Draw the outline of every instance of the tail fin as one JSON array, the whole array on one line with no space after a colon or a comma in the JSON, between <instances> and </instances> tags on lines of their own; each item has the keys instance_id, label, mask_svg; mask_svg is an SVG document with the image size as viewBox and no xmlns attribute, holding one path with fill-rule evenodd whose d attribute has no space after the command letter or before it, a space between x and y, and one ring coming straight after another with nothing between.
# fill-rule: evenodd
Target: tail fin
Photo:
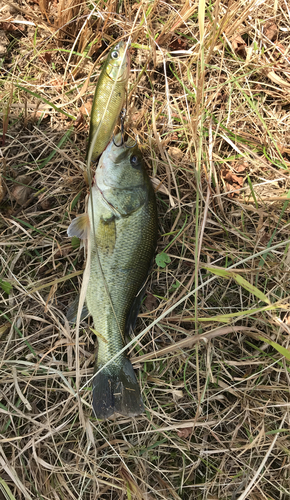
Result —
<instances>
[{"instance_id":1,"label":"tail fin","mask_svg":"<svg viewBox=\"0 0 290 500\"><path fill-rule=\"evenodd\" d=\"M93 410L97 419L105 419L116 413L131 417L138 415L144 411L144 408L139 385L134 371L129 359L125 357L117 364L113 364L109 365L93 378ZM102 367L97 365L96 371Z\"/></svg>"}]
</instances>

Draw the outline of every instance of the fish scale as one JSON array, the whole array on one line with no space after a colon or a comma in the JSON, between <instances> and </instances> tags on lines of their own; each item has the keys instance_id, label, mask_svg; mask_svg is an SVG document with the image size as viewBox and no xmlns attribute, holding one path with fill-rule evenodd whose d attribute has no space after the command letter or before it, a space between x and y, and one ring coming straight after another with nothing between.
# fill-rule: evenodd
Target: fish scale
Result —
<instances>
[{"instance_id":1,"label":"fish scale","mask_svg":"<svg viewBox=\"0 0 290 500\"><path fill-rule=\"evenodd\" d=\"M140 151L129 142L118 148L112 141L99 160L88 204L88 215L75 219L68 230L69 236L85 237L84 225L88 223L91 244L90 275L86 295L86 306L93 318L94 330L98 339L98 349L95 365L95 375L93 381L93 409L97 418L104 419L115 413L131 416L139 415L144 409L139 386L132 366L125 353L119 354L124 346L125 340L133 329L144 292L144 287L155 251L157 239L157 218L155 194L149 178L145 170ZM121 138L120 135L115 138L118 145Z\"/></svg>"},{"instance_id":2,"label":"fish scale","mask_svg":"<svg viewBox=\"0 0 290 500\"><path fill-rule=\"evenodd\" d=\"M102 315L92 312L95 330L107 339L108 343L100 342L98 360L104 363L111 357L118 353L122 347L122 337L125 333L124 328L131 303L141 287L147 276L149 267L152 257L152 236L155 230L150 223L152 219L151 214L147 212L148 207L144 205L128 218L124 217L112 220L111 224L116 224L116 242L113 252L107 251L105 244L103 248L98 247L99 260L103 271L116 317L112 313L112 306L106 291L105 284L101 284L102 280L102 275L95 249L92 253L90 280L88 286L86 299L89 310L102 307ZM102 208L102 202L99 194L93 195L95 205ZM100 217L100 212L96 210L95 225ZM117 336L118 323L121 331ZM140 235L142 231L142 241ZM110 318L108 322L106 317Z\"/></svg>"}]
</instances>

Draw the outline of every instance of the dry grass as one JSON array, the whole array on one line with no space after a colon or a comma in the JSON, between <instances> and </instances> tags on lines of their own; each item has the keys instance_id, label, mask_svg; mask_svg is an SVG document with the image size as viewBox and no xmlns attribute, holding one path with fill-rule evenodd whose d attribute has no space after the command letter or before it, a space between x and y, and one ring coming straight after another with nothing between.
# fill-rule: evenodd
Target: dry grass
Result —
<instances>
[{"instance_id":1,"label":"dry grass","mask_svg":"<svg viewBox=\"0 0 290 500\"><path fill-rule=\"evenodd\" d=\"M282 500L290 497L289 450L289 264L290 135L289 10L286 0L214 2L114 1L96 3L72 0L18 0L17 5L0 1L0 91L3 132L1 155L0 282L1 306L0 499L135 499ZM79 334L80 372L76 374L75 333L64 316L80 287L84 261L78 242L67 238L66 230L72 218L83 211L87 189L84 161L91 98L106 46L119 37L128 37L131 32L133 43L127 130L137 134L158 195L160 234L158 252L165 251L172 261L164 268L153 266L136 333L138 337L131 354L138 371L147 413L135 419L118 418L101 423L92 418L90 384L85 383L92 377L95 337L85 322ZM82 385L78 400L75 390L77 375Z\"/></svg>"}]
</instances>

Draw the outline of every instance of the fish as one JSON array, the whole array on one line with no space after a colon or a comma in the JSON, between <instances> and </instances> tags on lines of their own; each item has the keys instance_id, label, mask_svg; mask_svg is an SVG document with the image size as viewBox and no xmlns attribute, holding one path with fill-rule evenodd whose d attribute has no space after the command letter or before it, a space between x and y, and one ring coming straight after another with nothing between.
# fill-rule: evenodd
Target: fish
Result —
<instances>
[{"instance_id":1,"label":"fish","mask_svg":"<svg viewBox=\"0 0 290 500\"><path fill-rule=\"evenodd\" d=\"M91 113L88 146L87 148L86 159L89 164L96 161L110 141L117 121L123 107L125 101L126 91L130 70L130 57L126 41L120 41L111 49L100 74L94 96Z\"/></svg>"},{"instance_id":2,"label":"fish","mask_svg":"<svg viewBox=\"0 0 290 500\"><path fill-rule=\"evenodd\" d=\"M68 229L68 235L83 238L90 238L90 274L86 294L85 304L88 312L92 317L98 343L93 382L93 412L98 419L106 419L116 413L131 417L138 415L144 411L144 407L138 382L132 365L125 352L120 353L128 337L134 328L145 289L148 273L151 268L157 243L158 225L155 192L145 168L140 149L129 140L121 146L115 146L121 142L121 134L117 134L115 142L111 141L99 160L89 198L87 213L74 219ZM104 367L115 356L114 360Z\"/></svg>"}]
</instances>

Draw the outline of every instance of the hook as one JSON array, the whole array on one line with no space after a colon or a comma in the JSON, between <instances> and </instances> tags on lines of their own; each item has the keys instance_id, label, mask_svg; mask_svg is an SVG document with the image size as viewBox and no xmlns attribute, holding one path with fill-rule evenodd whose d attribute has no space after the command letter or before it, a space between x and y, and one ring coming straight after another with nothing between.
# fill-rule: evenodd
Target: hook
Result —
<instances>
[{"instance_id":1,"label":"hook","mask_svg":"<svg viewBox=\"0 0 290 500\"><path fill-rule=\"evenodd\" d=\"M137 143L137 136L135 136L135 141L132 145L128 146L125 142L124 133L124 123L126 115L126 108L123 108L123 109L120 114L121 126L121 142L120 144L116 144L115 140L115 136L113 134L113 144L117 147L121 147L123 144L125 148L129 149L135 147L135 146Z\"/></svg>"},{"instance_id":2,"label":"hook","mask_svg":"<svg viewBox=\"0 0 290 500\"><path fill-rule=\"evenodd\" d=\"M127 149L129 149L135 147L137 143L137 135L135 135L135 141L132 145L128 146L125 142L124 145Z\"/></svg>"},{"instance_id":3,"label":"hook","mask_svg":"<svg viewBox=\"0 0 290 500\"><path fill-rule=\"evenodd\" d=\"M113 140L113 144L117 147L121 147L122 146L124 142L122 132L121 135L121 142L120 144L116 144L115 139L115 135L113 135L112 142Z\"/></svg>"},{"instance_id":4,"label":"hook","mask_svg":"<svg viewBox=\"0 0 290 500\"><path fill-rule=\"evenodd\" d=\"M115 137L113 134L113 142L116 147L121 147L124 143L124 122L126 114L126 108L123 108L123 109L120 114L121 126L121 142L120 144L116 144L115 141Z\"/></svg>"}]
</instances>

